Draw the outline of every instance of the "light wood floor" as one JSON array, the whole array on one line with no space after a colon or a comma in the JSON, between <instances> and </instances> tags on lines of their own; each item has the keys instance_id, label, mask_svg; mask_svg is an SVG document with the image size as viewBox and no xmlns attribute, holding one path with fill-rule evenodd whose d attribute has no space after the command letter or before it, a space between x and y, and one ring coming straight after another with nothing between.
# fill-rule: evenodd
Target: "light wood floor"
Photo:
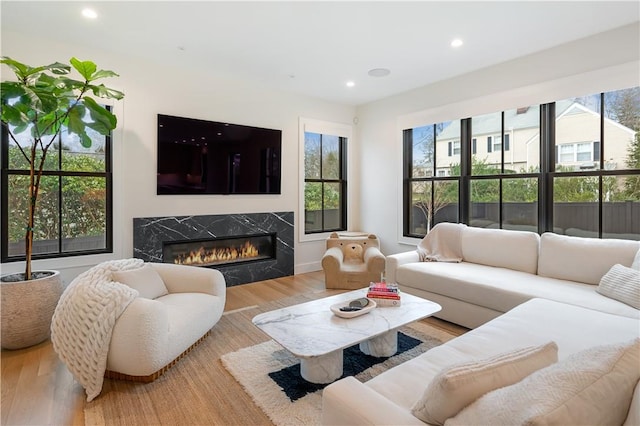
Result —
<instances>
[{"instance_id":1,"label":"light wood floor","mask_svg":"<svg viewBox=\"0 0 640 426\"><path fill-rule=\"evenodd\" d=\"M54 352L50 341L25 349L13 351L1 351L1 399L0 408L2 425L84 425L84 408L85 395L83 390ZM324 273L321 271L227 288L226 313L248 307L254 306L292 296L310 293L318 297L335 294L342 291L324 289ZM425 320L455 334L463 334L467 329L432 318ZM237 350L234 346L221 353ZM254 406L245 409L251 411L258 409ZM238 392L244 392L238 383Z\"/></svg>"}]
</instances>

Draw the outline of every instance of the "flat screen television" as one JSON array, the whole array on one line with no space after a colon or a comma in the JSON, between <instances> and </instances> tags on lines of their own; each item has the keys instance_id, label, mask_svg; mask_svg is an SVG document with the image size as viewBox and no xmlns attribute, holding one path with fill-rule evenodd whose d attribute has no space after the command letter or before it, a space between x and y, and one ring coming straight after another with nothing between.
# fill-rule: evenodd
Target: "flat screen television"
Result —
<instances>
[{"instance_id":1,"label":"flat screen television","mask_svg":"<svg viewBox=\"0 0 640 426\"><path fill-rule=\"evenodd\" d=\"M281 145L282 131L278 130L158 114L158 123L157 194L281 194Z\"/></svg>"}]
</instances>

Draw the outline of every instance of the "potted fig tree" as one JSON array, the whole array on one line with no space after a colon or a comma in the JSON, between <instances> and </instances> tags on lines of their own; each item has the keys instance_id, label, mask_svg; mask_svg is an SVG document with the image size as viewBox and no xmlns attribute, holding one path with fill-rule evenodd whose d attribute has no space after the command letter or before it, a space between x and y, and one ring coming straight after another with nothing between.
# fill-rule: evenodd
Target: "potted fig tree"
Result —
<instances>
[{"instance_id":1,"label":"potted fig tree","mask_svg":"<svg viewBox=\"0 0 640 426\"><path fill-rule=\"evenodd\" d=\"M77 135L80 142L86 149L93 143L87 133L88 128L106 136L117 126L117 119L111 111L98 103L96 99L120 99L124 96L122 92L107 87L97 81L118 75L112 71L99 70L94 62L70 58L70 65L57 62L49 65L32 67L8 57L1 57L0 63L10 68L15 77L1 82L0 93L1 102L0 117L6 139L1 142L17 147L29 171L25 195L26 211L15 216L24 218L25 272L0 276L2 347L8 349L16 349L40 343L49 337L51 317L64 286L57 271L32 271L32 262L34 231L37 225L39 192L49 149L57 145L62 130ZM72 69L76 71L80 78L71 78ZM28 138L15 136L22 133L27 134Z\"/></svg>"}]
</instances>

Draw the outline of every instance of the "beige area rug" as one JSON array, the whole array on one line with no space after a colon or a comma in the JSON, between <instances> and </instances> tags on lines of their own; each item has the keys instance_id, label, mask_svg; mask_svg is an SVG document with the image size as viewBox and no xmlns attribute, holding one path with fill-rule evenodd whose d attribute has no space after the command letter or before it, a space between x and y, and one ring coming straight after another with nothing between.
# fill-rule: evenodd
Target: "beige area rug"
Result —
<instances>
[{"instance_id":1,"label":"beige area rug","mask_svg":"<svg viewBox=\"0 0 640 426\"><path fill-rule=\"evenodd\" d=\"M221 359L223 364L243 387L256 403L277 426L321 425L322 391L323 385L308 385L299 375L299 361L275 341L271 340L264 343L224 355ZM413 358L454 337L448 333L424 323L415 323L400 329L403 341L410 345L417 345L353 375L358 379L364 382L401 363ZM361 354L357 355L358 349L351 349L352 357L373 359ZM347 353L345 350L345 371L347 371Z\"/></svg>"},{"instance_id":2,"label":"beige area rug","mask_svg":"<svg viewBox=\"0 0 640 426\"><path fill-rule=\"evenodd\" d=\"M267 425L273 422L264 412L279 409L254 399L257 395L268 394L261 384L247 392L223 365L221 358L234 359L233 353L240 352L248 354L272 345L265 334L250 322L256 314L321 297L311 294L291 297L225 314L212 330L211 334L185 357L154 382L146 384L117 380L106 379L101 394L90 403L84 403L84 425ZM408 335L422 334L421 341L431 337L433 346L456 336L439 328L423 323L415 323L412 327L403 329ZM313 407L315 419L319 413L319 401ZM424 347L413 354L405 354L408 358L428 348ZM287 423L273 414L273 421ZM277 407L281 400L276 397L272 406ZM271 346L272 351L258 351L263 353L282 350ZM380 372L391 365L379 365ZM372 376L379 373L372 371L367 373ZM262 376L268 378L266 368ZM282 362L292 362L283 357ZM285 405L296 405L286 401Z\"/></svg>"}]
</instances>

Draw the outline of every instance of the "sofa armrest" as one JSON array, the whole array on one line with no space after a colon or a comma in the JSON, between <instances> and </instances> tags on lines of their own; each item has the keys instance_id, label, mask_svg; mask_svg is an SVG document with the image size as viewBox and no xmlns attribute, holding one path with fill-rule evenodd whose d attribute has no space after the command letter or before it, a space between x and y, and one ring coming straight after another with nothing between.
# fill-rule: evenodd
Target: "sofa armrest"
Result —
<instances>
[{"instance_id":1,"label":"sofa armrest","mask_svg":"<svg viewBox=\"0 0 640 426\"><path fill-rule=\"evenodd\" d=\"M412 250L414 251L405 252L387 256L386 259L386 271L385 273L387 282L392 283L396 283L396 271L398 267L404 264L411 263L420 262L419 256L417 250Z\"/></svg>"},{"instance_id":2,"label":"sofa armrest","mask_svg":"<svg viewBox=\"0 0 640 426\"><path fill-rule=\"evenodd\" d=\"M164 355L169 344L168 340L169 328L169 318L166 305L155 300L138 297L132 301L116 321L112 332L107 361L107 369L129 375L150 375L165 365Z\"/></svg>"},{"instance_id":3,"label":"sofa armrest","mask_svg":"<svg viewBox=\"0 0 640 426\"><path fill-rule=\"evenodd\" d=\"M226 285L224 277L219 270L209 268L161 263L150 263L159 274L164 282L169 293L205 293L217 296L225 300L226 296Z\"/></svg>"},{"instance_id":4,"label":"sofa armrest","mask_svg":"<svg viewBox=\"0 0 640 426\"><path fill-rule=\"evenodd\" d=\"M323 390L322 399L322 425L425 425L419 420L406 410L389 400L353 377L349 376L328 386Z\"/></svg>"},{"instance_id":5,"label":"sofa armrest","mask_svg":"<svg viewBox=\"0 0 640 426\"><path fill-rule=\"evenodd\" d=\"M364 261L367 266L367 270L371 272L378 272L382 273L385 268L385 257L377 247L370 247L365 250L364 255Z\"/></svg>"}]
</instances>

